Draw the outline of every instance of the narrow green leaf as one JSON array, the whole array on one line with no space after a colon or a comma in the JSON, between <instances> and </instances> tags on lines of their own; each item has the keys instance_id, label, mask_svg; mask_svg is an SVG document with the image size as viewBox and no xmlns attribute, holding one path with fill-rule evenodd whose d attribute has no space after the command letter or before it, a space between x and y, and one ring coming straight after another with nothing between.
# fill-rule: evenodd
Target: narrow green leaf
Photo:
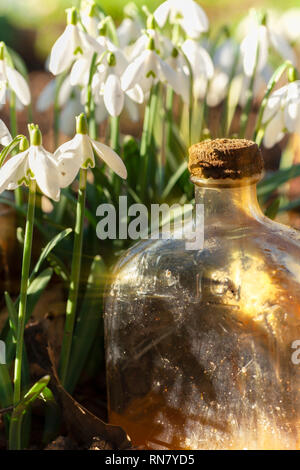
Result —
<instances>
[{"instance_id":1,"label":"narrow green leaf","mask_svg":"<svg viewBox=\"0 0 300 470\"><path fill-rule=\"evenodd\" d=\"M96 336L102 316L103 304L103 289L106 272L106 268L102 259L100 256L96 256L92 264L90 274L88 279L86 291L77 320L74 333L71 357L66 384L66 388L71 394L74 389L82 371Z\"/></svg>"},{"instance_id":2,"label":"narrow green leaf","mask_svg":"<svg viewBox=\"0 0 300 470\"><path fill-rule=\"evenodd\" d=\"M47 244L43 250L39 259L32 273L31 272L30 280L37 274L40 269L40 268L43 263L47 258L50 253L58 244L59 243L72 232L72 228L68 228L63 231L57 235Z\"/></svg>"},{"instance_id":3,"label":"narrow green leaf","mask_svg":"<svg viewBox=\"0 0 300 470\"><path fill-rule=\"evenodd\" d=\"M28 410L29 406L38 398L48 384L50 380L50 376L46 375L33 385L14 409L11 418L9 433L10 450L20 449L21 445L21 437L22 424L24 416Z\"/></svg>"}]
</instances>

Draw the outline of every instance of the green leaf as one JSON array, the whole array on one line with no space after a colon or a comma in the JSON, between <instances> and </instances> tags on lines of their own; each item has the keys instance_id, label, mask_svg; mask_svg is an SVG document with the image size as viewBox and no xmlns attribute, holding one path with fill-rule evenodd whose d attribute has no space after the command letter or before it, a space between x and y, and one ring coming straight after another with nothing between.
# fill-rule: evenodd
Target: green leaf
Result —
<instances>
[{"instance_id":1,"label":"green leaf","mask_svg":"<svg viewBox=\"0 0 300 470\"><path fill-rule=\"evenodd\" d=\"M21 438L22 422L25 415L29 407L40 395L48 384L50 380L50 376L46 375L32 386L15 408L12 414L10 425L9 436L9 444L10 450L20 449L21 445Z\"/></svg>"},{"instance_id":2,"label":"green leaf","mask_svg":"<svg viewBox=\"0 0 300 470\"><path fill-rule=\"evenodd\" d=\"M267 208L265 212L265 215L269 218L273 220L275 219L278 213L280 205L280 198L276 198Z\"/></svg>"},{"instance_id":3,"label":"green leaf","mask_svg":"<svg viewBox=\"0 0 300 470\"><path fill-rule=\"evenodd\" d=\"M164 190L162 195L162 199L165 200L168 196L180 178L187 169L188 163L187 165L187 161L184 161L179 167L172 177L170 178L168 183Z\"/></svg>"},{"instance_id":4,"label":"green leaf","mask_svg":"<svg viewBox=\"0 0 300 470\"><path fill-rule=\"evenodd\" d=\"M68 228L63 231L54 237L46 246L43 250L37 263L32 273L31 272L30 280L37 274L40 269L41 266L51 252L58 244L59 243L72 232L72 228Z\"/></svg>"},{"instance_id":5,"label":"green leaf","mask_svg":"<svg viewBox=\"0 0 300 470\"><path fill-rule=\"evenodd\" d=\"M96 256L92 264L85 294L77 320L74 333L71 356L66 384L66 388L71 394L74 389L83 369L98 331L102 316L103 305L103 293L106 271L105 264L100 256Z\"/></svg>"},{"instance_id":6,"label":"green leaf","mask_svg":"<svg viewBox=\"0 0 300 470\"><path fill-rule=\"evenodd\" d=\"M258 184L258 196L266 198L281 185L294 178L300 176L300 164L297 164L290 167L279 170L272 175L268 177Z\"/></svg>"},{"instance_id":7,"label":"green leaf","mask_svg":"<svg viewBox=\"0 0 300 470\"><path fill-rule=\"evenodd\" d=\"M17 334L18 316L15 305L12 300L8 292L5 292L4 297L5 295L5 300L9 316L9 319L10 327L12 331L14 338L14 340L16 340Z\"/></svg>"},{"instance_id":8,"label":"green leaf","mask_svg":"<svg viewBox=\"0 0 300 470\"><path fill-rule=\"evenodd\" d=\"M0 404L1 408L4 408L8 407L12 404L13 400L13 389L12 382L7 365L5 364L0 364Z\"/></svg>"}]
</instances>

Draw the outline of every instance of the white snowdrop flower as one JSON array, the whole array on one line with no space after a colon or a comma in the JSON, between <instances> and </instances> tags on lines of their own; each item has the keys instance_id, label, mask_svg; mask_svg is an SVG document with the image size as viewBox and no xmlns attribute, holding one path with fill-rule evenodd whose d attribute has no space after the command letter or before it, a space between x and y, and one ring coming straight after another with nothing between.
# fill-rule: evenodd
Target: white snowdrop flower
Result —
<instances>
[{"instance_id":1,"label":"white snowdrop flower","mask_svg":"<svg viewBox=\"0 0 300 470\"><path fill-rule=\"evenodd\" d=\"M12 141L12 137L7 127L4 122L0 119L0 145L4 146L8 146L11 142Z\"/></svg>"},{"instance_id":2,"label":"white snowdrop flower","mask_svg":"<svg viewBox=\"0 0 300 470\"><path fill-rule=\"evenodd\" d=\"M262 123L266 126L263 141L265 147L270 148L272 147L281 140L286 132L294 132L300 134L300 81L297 80L277 90L270 95L263 115Z\"/></svg>"},{"instance_id":3,"label":"white snowdrop flower","mask_svg":"<svg viewBox=\"0 0 300 470\"><path fill-rule=\"evenodd\" d=\"M93 2L83 6L80 10L80 15L81 21L87 33L91 36L95 38L97 38L98 34L98 28L100 23L100 19L97 10L97 5Z\"/></svg>"},{"instance_id":4,"label":"white snowdrop flower","mask_svg":"<svg viewBox=\"0 0 300 470\"><path fill-rule=\"evenodd\" d=\"M294 66L296 63L296 57L292 48L284 37L268 27L264 24L255 26L245 37L241 44L241 53L243 64L244 74L251 77L253 74L256 66L256 71L260 72L267 63L269 54L269 50L271 46L284 60L290 60Z\"/></svg>"},{"instance_id":5,"label":"white snowdrop flower","mask_svg":"<svg viewBox=\"0 0 300 470\"><path fill-rule=\"evenodd\" d=\"M57 79L52 79L54 80L50 80L40 94L36 104L36 107L39 112L44 112L49 109L49 107L53 105L55 101L56 88L57 84ZM64 80L59 89L58 94L58 104L60 108L64 106L68 101L71 95L73 88L70 82L70 76L67 76Z\"/></svg>"},{"instance_id":6,"label":"white snowdrop flower","mask_svg":"<svg viewBox=\"0 0 300 470\"><path fill-rule=\"evenodd\" d=\"M145 94L151 89L152 85L157 83L160 81L164 82L165 80L174 90L178 88L179 74L164 61L160 57L154 50L155 46L153 38L149 38L148 48L128 66L121 78L121 85L123 90L126 91L131 89L138 85L139 85Z\"/></svg>"},{"instance_id":7,"label":"white snowdrop flower","mask_svg":"<svg viewBox=\"0 0 300 470\"><path fill-rule=\"evenodd\" d=\"M70 185L76 177L80 169L81 168L86 169L90 167L93 168L95 165L94 153L118 175L123 179L127 179L127 170L121 158L109 147L89 137L87 131L87 124L84 114L82 114L76 118L76 134L73 139L61 145L56 151L54 155L58 165L59 171L59 179L61 187L66 187Z\"/></svg>"},{"instance_id":8,"label":"white snowdrop flower","mask_svg":"<svg viewBox=\"0 0 300 470\"><path fill-rule=\"evenodd\" d=\"M125 93L124 102L124 109L131 121L138 122L140 118L140 114L139 107L136 101L134 101ZM97 124L101 124L103 122L109 117L109 113L104 103L104 98L102 94L98 96L96 105L95 110L95 117Z\"/></svg>"},{"instance_id":9,"label":"white snowdrop flower","mask_svg":"<svg viewBox=\"0 0 300 470\"><path fill-rule=\"evenodd\" d=\"M188 60L192 69L193 75L194 88L193 93L196 99L202 99L206 93L207 88L209 80L213 78L214 72L214 66L211 58L209 54L204 47L203 47L196 41L192 39L188 39L182 44L182 49ZM185 69L186 73L189 74L189 70L187 66Z\"/></svg>"},{"instance_id":10,"label":"white snowdrop flower","mask_svg":"<svg viewBox=\"0 0 300 470\"><path fill-rule=\"evenodd\" d=\"M42 138L39 129L34 125L31 129L31 146L24 151L10 158L0 169L0 194L5 190L13 190L24 184L29 185L30 178L36 180L38 186L43 194L55 201L59 201L60 195L59 176L58 167L51 153L47 152L42 145Z\"/></svg>"},{"instance_id":11,"label":"white snowdrop flower","mask_svg":"<svg viewBox=\"0 0 300 470\"><path fill-rule=\"evenodd\" d=\"M196 39L204 32L208 31L209 25L208 19L203 9L193 0L166 0L155 10L154 15L155 19L160 27L163 27L166 23L168 19L171 24L179 23L189 37Z\"/></svg>"},{"instance_id":12,"label":"white snowdrop flower","mask_svg":"<svg viewBox=\"0 0 300 470\"><path fill-rule=\"evenodd\" d=\"M166 59L166 63L176 72L177 76L177 80L173 82L173 88L176 94L182 97L183 101L188 105L190 101L190 78L186 70L186 61L182 54L178 50L177 48L174 48L170 57ZM166 80L171 83L172 77L169 81L169 74L170 70L169 67L165 67L163 62L161 66L164 73Z\"/></svg>"},{"instance_id":13,"label":"white snowdrop flower","mask_svg":"<svg viewBox=\"0 0 300 470\"><path fill-rule=\"evenodd\" d=\"M114 117L119 116L124 108L126 96L127 95L128 99L138 103L142 103L144 99L144 93L139 85L135 85L132 89L124 90L122 89L120 77L127 66L127 60L125 65L122 59L120 64L119 62L116 53L109 53L107 58L106 65L101 64L100 69L93 77L92 88L95 103L99 105L100 96L103 95L103 102L109 114Z\"/></svg>"},{"instance_id":14,"label":"white snowdrop flower","mask_svg":"<svg viewBox=\"0 0 300 470\"><path fill-rule=\"evenodd\" d=\"M119 45L121 48L125 48L127 46L132 42L137 40L139 37L141 33L141 26L138 20L130 18L125 18L117 29L117 33L118 37Z\"/></svg>"},{"instance_id":15,"label":"white snowdrop flower","mask_svg":"<svg viewBox=\"0 0 300 470\"><path fill-rule=\"evenodd\" d=\"M50 56L49 69L54 75L60 74L69 69L73 62L79 54L89 54L96 52L102 55L103 49L93 37L81 30L77 23L77 13L75 8L68 9L67 23L68 23L62 35L57 40L52 48Z\"/></svg>"},{"instance_id":16,"label":"white snowdrop flower","mask_svg":"<svg viewBox=\"0 0 300 470\"><path fill-rule=\"evenodd\" d=\"M283 13L283 14L279 16L278 20L276 23L276 28L278 28L280 32L289 42L294 43L300 41L300 30L299 26L300 22L300 8L291 8Z\"/></svg>"},{"instance_id":17,"label":"white snowdrop flower","mask_svg":"<svg viewBox=\"0 0 300 470\"><path fill-rule=\"evenodd\" d=\"M169 39L162 35L157 32L154 27L152 27L147 29L128 50L127 54L128 54L130 62L131 61L140 56L145 49L146 49L149 42L149 38L152 38L154 42L154 47L156 52L159 53L160 57L164 58L169 57L171 53L173 48L173 44Z\"/></svg>"},{"instance_id":18,"label":"white snowdrop flower","mask_svg":"<svg viewBox=\"0 0 300 470\"><path fill-rule=\"evenodd\" d=\"M6 96L8 91L13 91L18 99L24 106L28 106L31 101L31 96L30 92L29 87L24 77L16 70L9 65L8 64L5 58L5 52L4 54L5 46L3 42L0 45L0 104L4 104L6 100Z\"/></svg>"},{"instance_id":19,"label":"white snowdrop flower","mask_svg":"<svg viewBox=\"0 0 300 470\"><path fill-rule=\"evenodd\" d=\"M84 107L81 98L81 94L78 88L73 88L72 93L66 103L63 107L60 113L59 120L59 128L62 133L68 136L74 135L76 129L75 120L76 116L84 111Z\"/></svg>"},{"instance_id":20,"label":"white snowdrop flower","mask_svg":"<svg viewBox=\"0 0 300 470\"><path fill-rule=\"evenodd\" d=\"M214 74L209 82L206 97L206 101L209 106L214 107L219 105L225 98L227 96L230 78L232 74L238 49L238 45L231 39L227 39L217 48L213 56L214 70Z\"/></svg>"}]
</instances>

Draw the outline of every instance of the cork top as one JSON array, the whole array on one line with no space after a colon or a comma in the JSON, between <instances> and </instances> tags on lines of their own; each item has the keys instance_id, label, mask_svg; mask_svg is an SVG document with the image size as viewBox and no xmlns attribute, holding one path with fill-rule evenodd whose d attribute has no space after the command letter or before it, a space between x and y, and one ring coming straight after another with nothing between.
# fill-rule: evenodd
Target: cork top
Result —
<instances>
[{"instance_id":1,"label":"cork top","mask_svg":"<svg viewBox=\"0 0 300 470\"><path fill-rule=\"evenodd\" d=\"M237 179L258 175L263 171L263 159L260 150L255 142L243 139L216 139L214 140L207 140L191 146L189 150L189 170L192 176L201 178L226 179L224 178Z\"/></svg>"}]
</instances>

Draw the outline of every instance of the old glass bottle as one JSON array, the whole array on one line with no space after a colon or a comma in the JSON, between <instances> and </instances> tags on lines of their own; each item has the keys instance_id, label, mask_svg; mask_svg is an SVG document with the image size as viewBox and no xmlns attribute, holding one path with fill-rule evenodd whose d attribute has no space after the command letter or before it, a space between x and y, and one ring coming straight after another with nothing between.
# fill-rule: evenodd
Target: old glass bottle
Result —
<instances>
[{"instance_id":1,"label":"old glass bottle","mask_svg":"<svg viewBox=\"0 0 300 470\"><path fill-rule=\"evenodd\" d=\"M257 146L250 141L218 139L193 146L190 150L190 171L195 187L196 203L204 205L204 248L199 250L187 250L185 240L147 240L137 244L119 261L107 299L105 317L107 356L107 372L110 422L123 426L135 444L150 449L300 449L300 368L297 350L300 338L300 236L298 232L270 220L263 215L257 201L256 184L261 175L262 159Z\"/></svg>"}]
</instances>

